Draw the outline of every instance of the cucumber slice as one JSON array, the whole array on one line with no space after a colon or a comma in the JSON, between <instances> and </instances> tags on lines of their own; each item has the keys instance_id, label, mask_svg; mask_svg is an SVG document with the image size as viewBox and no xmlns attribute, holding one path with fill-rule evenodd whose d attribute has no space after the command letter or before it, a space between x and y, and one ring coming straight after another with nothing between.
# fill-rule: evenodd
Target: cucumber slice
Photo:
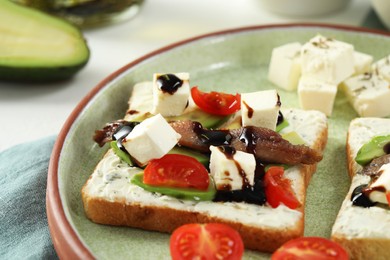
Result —
<instances>
[{"instance_id":1,"label":"cucumber slice","mask_svg":"<svg viewBox=\"0 0 390 260\"><path fill-rule=\"evenodd\" d=\"M143 183L143 173L140 174L136 174L131 180L132 183L150 192L155 192L185 200L205 201L209 201L214 199L216 192L215 186L212 178L210 176L210 183L207 191L202 191L194 189L175 188L171 187L165 187L153 186Z\"/></svg>"},{"instance_id":2,"label":"cucumber slice","mask_svg":"<svg viewBox=\"0 0 390 260\"><path fill-rule=\"evenodd\" d=\"M89 49L80 31L75 27L67 22L34 9L15 4L9 1L0 1L0 29L1 33L0 42L0 78L5 80L28 81L47 81L65 79L71 77L83 67L88 62L89 56Z\"/></svg>"}]
</instances>

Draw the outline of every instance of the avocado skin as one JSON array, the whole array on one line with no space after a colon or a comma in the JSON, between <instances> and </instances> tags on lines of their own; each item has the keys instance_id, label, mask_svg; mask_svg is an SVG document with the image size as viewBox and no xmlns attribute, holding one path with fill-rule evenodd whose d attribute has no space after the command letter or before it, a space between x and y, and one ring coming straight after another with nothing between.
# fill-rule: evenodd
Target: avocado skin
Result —
<instances>
[{"instance_id":1,"label":"avocado skin","mask_svg":"<svg viewBox=\"0 0 390 260\"><path fill-rule=\"evenodd\" d=\"M72 78L75 74L81 70L87 63L89 58L83 62L77 65L57 67L12 67L0 66L0 78L3 80L21 82L36 82L38 83L43 82L47 82L64 80Z\"/></svg>"},{"instance_id":2,"label":"avocado skin","mask_svg":"<svg viewBox=\"0 0 390 260\"><path fill-rule=\"evenodd\" d=\"M9 1L0 1L0 11L9 14L10 19L6 21L2 21L2 17L0 15L0 21L3 25L1 27L7 29L0 39L0 46L7 47L13 50L11 55L0 56L0 79L8 81L29 82L48 82L69 79L82 69L88 63L90 56L90 50L82 33L77 27L66 21L42 12L38 10L16 4ZM27 24L35 20L35 24L30 31L34 32L35 39L39 39L45 29L49 28L55 31L60 31L64 34L68 35L68 40L73 52L63 58L54 58L48 59L44 52L41 57L39 54L43 51L34 49L34 44L28 41L21 45L15 47L13 43L19 37L23 39L26 35L23 34L23 28L15 27L12 22L12 19L17 19ZM33 58L26 57L17 50L27 51L36 54ZM55 49L51 45L51 41L47 41L47 48L52 48L51 50L61 51L61 49ZM38 23L43 24L41 33L38 25ZM14 40L6 42L10 38ZM27 66L25 60L29 63ZM6 33L9 30L10 34Z\"/></svg>"}]
</instances>

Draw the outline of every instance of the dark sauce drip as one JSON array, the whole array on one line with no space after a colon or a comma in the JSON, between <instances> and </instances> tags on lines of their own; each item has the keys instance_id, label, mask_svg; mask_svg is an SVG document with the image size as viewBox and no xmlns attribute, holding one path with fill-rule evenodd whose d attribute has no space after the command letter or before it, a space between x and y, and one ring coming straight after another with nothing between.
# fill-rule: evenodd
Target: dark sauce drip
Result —
<instances>
[{"instance_id":1,"label":"dark sauce drip","mask_svg":"<svg viewBox=\"0 0 390 260\"><path fill-rule=\"evenodd\" d=\"M128 122L129 121L122 120L118 120L111 123L106 124L103 129L97 130L96 130L94 135L93 138L94 141L99 144L100 147L104 146L105 143L112 141L112 137L113 133L117 131L117 129Z\"/></svg>"},{"instance_id":2,"label":"dark sauce drip","mask_svg":"<svg viewBox=\"0 0 390 260\"><path fill-rule=\"evenodd\" d=\"M247 109L248 111L247 116L249 117L247 118L252 118L254 110L253 111L253 107L252 109L244 100L243 103Z\"/></svg>"},{"instance_id":3,"label":"dark sauce drip","mask_svg":"<svg viewBox=\"0 0 390 260\"><path fill-rule=\"evenodd\" d=\"M281 105L280 97L278 93L277 96L277 101L276 105L280 107Z\"/></svg>"},{"instance_id":4,"label":"dark sauce drip","mask_svg":"<svg viewBox=\"0 0 390 260\"><path fill-rule=\"evenodd\" d=\"M245 173L241 167L238 162L235 162L237 168L239 172L242 177L242 190L231 190L230 185L225 185L221 190L217 190L216 196L213 201L227 201L244 202L261 205L265 204L266 200L263 181L264 173L265 175L264 165L259 162L256 163L256 167L254 179L254 186L250 185ZM236 152L234 148L230 146L222 146L218 148L225 154L228 159L233 159L233 156Z\"/></svg>"},{"instance_id":5,"label":"dark sauce drip","mask_svg":"<svg viewBox=\"0 0 390 260\"><path fill-rule=\"evenodd\" d=\"M281 124L284 120L284 117L281 111L279 111L277 121L277 125Z\"/></svg>"},{"instance_id":6,"label":"dark sauce drip","mask_svg":"<svg viewBox=\"0 0 390 260\"><path fill-rule=\"evenodd\" d=\"M139 113L139 111L135 110L130 110L126 112L128 113L127 114L131 115Z\"/></svg>"},{"instance_id":7,"label":"dark sauce drip","mask_svg":"<svg viewBox=\"0 0 390 260\"><path fill-rule=\"evenodd\" d=\"M225 145L218 147L221 152L225 155L227 159L232 160L233 160L233 157L236 152L236 149L234 147L226 145Z\"/></svg>"},{"instance_id":8,"label":"dark sauce drip","mask_svg":"<svg viewBox=\"0 0 390 260\"><path fill-rule=\"evenodd\" d=\"M117 146L123 151L127 153L128 153L126 149L123 147L123 143L122 143L125 137L132 131L135 126L139 124L139 122L126 122L126 123L116 129L112 136L112 139L117 141Z\"/></svg>"},{"instance_id":9,"label":"dark sauce drip","mask_svg":"<svg viewBox=\"0 0 390 260\"><path fill-rule=\"evenodd\" d=\"M220 146L218 147L221 152L223 152L227 159L232 160L233 160L238 171L242 179L242 189L250 189L251 187L251 186L248 179L247 179L245 171L242 168L240 164L236 161L235 161L233 157L236 152L236 150L234 147L225 145L224 146Z\"/></svg>"},{"instance_id":10,"label":"dark sauce drip","mask_svg":"<svg viewBox=\"0 0 390 260\"><path fill-rule=\"evenodd\" d=\"M390 154L390 142L388 142L388 143L384 145L383 150L386 154Z\"/></svg>"},{"instance_id":11,"label":"dark sauce drip","mask_svg":"<svg viewBox=\"0 0 390 260\"><path fill-rule=\"evenodd\" d=\"M367 184L362 184L364 185L357 186L352 193L351 198L352 204L355 206L366 207L364 208L370 207L375 205L376 203L371 201L368 196L370 194L366 192L366 190Z\"/></svg>"},{"instance_id":12,"label":"dark sauce drip","mask_svg":"<svg viewBox=\"0 0 390 260\"><path fill-rule=\"evenodd\" d=\"M232 137L228 130L212 130L204 129L200 123L196 122L194 122L193 130L197 135L197 136L201 138L202 142L208 145L220 146L221 145L227 145L231 143Z\"/></svg>"},{"instance_id":13,"label":"dark sauce drip","mask_svg":"<svg viewBox=\"0 0 390 260\"><path fill-rule=\"evenodd\" d=\"M255 154L256 146L257 142L255 141L257 140L254 134L254 128L250 126L243 128L241 133L239 137L239 140L244 143L246 147L246 151L249 153Z\"/></svg>"},{"instance_id":14,"label":"dark sauce drip","mask_svg":"<svg viewBox=\"0 0 390 260\"><path fill-rule=\"evenodd\" d=\"M182 86L183 82L183 80L182 80L173 74L163 74L158 77L156 81L158 88L162 90L164 93L168 93L172 95Z\"/></svg>"}]
</instances>

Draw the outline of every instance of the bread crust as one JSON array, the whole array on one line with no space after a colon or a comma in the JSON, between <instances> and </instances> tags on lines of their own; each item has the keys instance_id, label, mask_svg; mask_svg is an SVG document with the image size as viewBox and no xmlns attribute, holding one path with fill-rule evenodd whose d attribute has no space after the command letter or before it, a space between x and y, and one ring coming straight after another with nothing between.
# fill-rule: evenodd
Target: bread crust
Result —
<instances>
[{"instance_id":1,"label":"bread crust","mask_svg":"<svg viewBox=\"0 0 390 260\"><path fill-rule=\"evenodd\" d=\"M351 179L355 176L357 171L355 168L356 162L355 164L352 148L349 144L350 142L350 134L348 130L346 141L346 149L347 161L347 165L348 175L349 175Z\"/></svg>"},{"instance_id":2,"label":"bread crust","mask_svg":"<svg viewBox=\"0 0 390 260\"><path fill-rule=\"evenodd\" d=\"M347 251L349 255L351 260L367 260L371 259L380 260L386 260L390 259L390 249L389 251L390 244L390 240L386 239L376 238L355 238L351 239L347 237L338 235L332 237L332 240L338 243L344 247Z\"/></svg>"},{"instance_id":3,"label":"bread crust","mask_svg":"<svg viewBox=\"0 0 390 260\"><path fill-rule=\"evenodd\" d=\"M284 243L291 239L298 237L303 236L303 218L295 225L288 228L282 229L258 228L242 224L243 223L229 221L200 213L174 209L165 207L145 206L138 204L129 204L115 201L113 202L98 198L91 198L86 194L83 193L83 198L84 206L87 217L95 223L119 226L127 226L144 230L157 231L171 234L174 230L182 225L192 223L211 223L215 222L227 224L237 230L240 234L244 242L245 248L265 252L273 252ZM300 212L304 211L301 207Z\"/></svg>"}]
</instances>

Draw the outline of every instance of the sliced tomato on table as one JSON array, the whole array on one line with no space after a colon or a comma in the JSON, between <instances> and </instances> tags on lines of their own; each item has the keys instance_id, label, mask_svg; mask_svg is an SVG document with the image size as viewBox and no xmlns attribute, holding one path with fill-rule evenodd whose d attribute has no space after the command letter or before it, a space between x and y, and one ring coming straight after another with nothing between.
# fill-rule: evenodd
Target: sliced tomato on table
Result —
<instances>
[{"instance_id":1,"label":"sliced tomato on table","mask_svg":"<svg viewBox=\"0 0 390 260\"><path fill-rule=\"evenodd\" d=\"M345 260L349 259L348 254L342 246L331 240L319 237L303 237L294 239L287 242L283 245L276 251L272 254L271 260L283 260L287 259L294 260Z\"/></svg>"},{"instance_id":2,"label":"sliced tomato on table","mask_svg":"<svg viewBox=\"0 0 390 260\"><path fill-rule=\"evenodd\" d=\"M151 160L144 170L143 182L149 185L170 187L183 188L192 188L202 190L207 190L209 183L209 177L208 172L204 165L192 157L178 154L166 154L166 155L158 159Z\"/></svg>"},{"instance_id":3,"label":"sliced tomato on table","mask_svg":"<svg viewBox=\"0 0 390 260\"><path fill-rule=\"evenodd\" d=\"M278 207L282 202L286 206L292 209L295 209L300 206L300 203L292 190L290 180L284 177L284 168L279 166L273 166L269 167L265 174L264 179L265 192L268 203L274 208Z\"/></svg>"},{"instance_id":4,"label":"sliced tomato on table","mask_svg":"<svg viewBox=\"0 0 390 260\"><path fill-rule=\"evenodd\" d=\"M233 260L241 259L244 249L243 242L238 232L232 228L224 224L216 223L210 223L206 224L190 224L184 225L176 229L173 233L170 240L170 251L173 260L202 259L208 259L212 260L220 259Z\"/></svg>"},{"instance_id":5,"label":"sliced tomato on table","mask_svg":"<svg viewBox=\"0 0 390 260\"><path fill-rule=\"evenodd\" d=\"M220 92L212 91L208 93L200 91L196 86L191 88L191 95L195 103L199 108L208 113L216 115L229 115L237 112L240 108L241 97L238 93L234 95Z\"/></svg>"}]
</instances>

